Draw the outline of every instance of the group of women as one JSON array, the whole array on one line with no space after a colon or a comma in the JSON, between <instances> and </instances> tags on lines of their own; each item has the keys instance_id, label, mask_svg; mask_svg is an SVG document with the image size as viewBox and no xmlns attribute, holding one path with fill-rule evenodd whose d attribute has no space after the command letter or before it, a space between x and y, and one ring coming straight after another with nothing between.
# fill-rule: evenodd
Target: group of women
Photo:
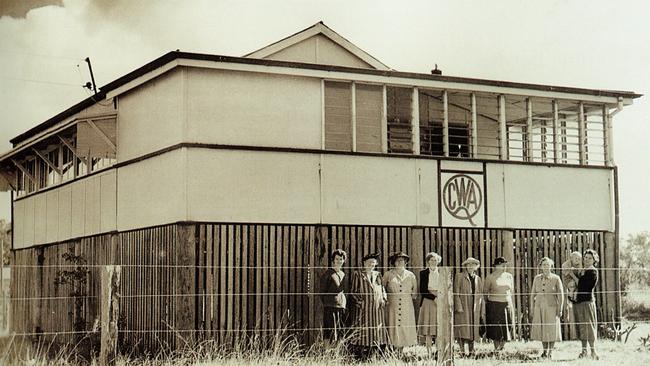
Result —
<instances>
[{"instance_id":1,"label":"group of women","mask_svg":"<svg viewBox=\"0 0 650 366\"><path fill-rule=\"evenodd\" d=\"M442 289L438 267L442 258L432 251L425 256L426 268L420 271L419 279L405 267L410 259L406 253L398 252L390 256L390 269L383 275L376 270L380 254L370 254L362 257L362 267L352 273L350 281L344 281L345 275L342 269L347 257L343 250L337 249L330 255L332 266L321 277L321 296L323 304L323 320L324 338L329 342L336 342L345 330L354 353L360 357L366 357L388 346L400 352L405 347L416 345L420 335L429 352L437 332L437 299ZM542 358L551 358L555 341L561 341L560 321L565 307L573 308L573 320L577 325L577 334L582 343L581 357L586 357L589 343L592 358L599 358L595 351L596 329L596 311L593 292L598 279L595 267L599 255L593 250L586 250L584 257L584 266L568 268L572 275L563 274L563 279L552 273L554 262L546 256L539 263L540 273L534 279L530 293L530 335L532 340L542 341ZM483 337L492 340L497 353L503 350L505 343L513 337L514 306L512 300L514 289L513 275L505 270L508 263L504 257L497 257L492 264L493 270L484 280L477 273L481 261L469 256L462 264L462 270L453 280L454 334L464 353L466 345L468 355L474 355L474 343ZM566 299L563 280L575 280L575 293ZM419 312L416 325L416 307Z\"/></svg>"}]
</instances>

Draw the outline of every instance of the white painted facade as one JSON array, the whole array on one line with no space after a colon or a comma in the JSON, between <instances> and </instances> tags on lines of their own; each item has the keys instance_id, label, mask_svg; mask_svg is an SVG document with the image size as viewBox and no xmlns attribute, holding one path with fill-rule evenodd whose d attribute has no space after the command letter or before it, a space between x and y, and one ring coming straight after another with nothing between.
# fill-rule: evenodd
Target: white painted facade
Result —
<instances>
[{"instance_id":1,"label":"white painted facade","mask_svg":"<svg viewBox=\"0 0 650 366\"><path fill-rule=\"evenodd\" d=\"M614 198L613 169L604 167L584 167L515 163L496 160L500 150L482 148L482 138L497 139L499 124L477 118L479 135L477 160L367 154L324 152L324 80L342 80L381 85L417 86L470 91L471 85L338 72L271 67L244 64L232 67L226 63L176 60L173 65L150 71L140 85L132 81L108 95L117 98L117 166L16 200L13 207L15 249L56 242L113 231L123 231L183 221L216 222L429 226L456 226L454 221L441 216L441 184L456 171L475 174L483 195L476 228L518 228L614 231ZM264 57L272 59L319 63L326 62L344 66L372 68L371 60L341 49L328 37L316 35ZM510 88L473 85L478 92L527 92ZM592 102L615 103L615 97L590 96ZM552 97L554 93L531 90L526 95ZM556 98L580 96L556 92Z\"/></svg>"}]
</instances>

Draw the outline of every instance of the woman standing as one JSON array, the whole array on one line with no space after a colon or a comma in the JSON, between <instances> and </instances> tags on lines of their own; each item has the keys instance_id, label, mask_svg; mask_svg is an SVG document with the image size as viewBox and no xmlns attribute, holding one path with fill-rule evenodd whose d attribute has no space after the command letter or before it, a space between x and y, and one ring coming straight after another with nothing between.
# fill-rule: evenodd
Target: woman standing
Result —
<instances>
[{"instance_id":1,"label":"woman standing","mask_svg":"<svg viewBox=\"0 0 650 366\"><path fill-rule=\"evenodd\" d=\"M330 254L331 267L326 270L321 276L320 281L320 295L323 306L323 339L330 344L337 341L340 337L343 324L343 319L346 308L346 297L344 291L344 282L345 274L341 269L346 260L347 256L346 252L340 249L336 249Z\"/></svg>"},{"instance_id":2,"label":"woman standing","mask_svg":"<svg viewBox=\"0 0 650 366\"><path fill-rule=\"evenodd\" d=\"M354 348L355 354L361 358L367 358L376 350L384 346L387 342L386 330L384 324L384 309L386 298L386 294L381 282L381 274L374 270L378 263L379 254L376 253L367 255L362 258L363 264L363 269L353 272L349 298L352 304L351 324L353 327L353 332L350 343Z\"/></svg>"},{"instance_id":3,"label":"woman standing","mask_svg":"<svg viewBox=\"0 0 650 366\"><path fill-rule=\"evenodd\" d=\"M560 321L564 299L563 288L561 278L550 272L555 263L550 258L545 257L540 260L539 265L541 272L534 279L531 290L530 299L532 319L531 331L530 335L532 340L542 341L543 351L540 358L551 358L554 343L561 341L561 326Z\"/></svg>"},{"instance_id":4,"label":"woman standing","mask_svg":"<svg viewBox=\"0 0 650 366\"><path fill-rule=\"evenodd\" d=\"M436 252L430 252L425 257L426 269L420 271L420 280L419 287L421 299L418 320L419 335L424 338L424 342L427 348L427 353L430 354L431 349L432 339L437 333L437 315L436 296L438 296L439 286L439 275L438 266L442 259Z\"/></svg>"},{"instance_id":5,"label":"woman standing","mask_svg":"<svg viewBox=\"0 0 650 366\"><path fill-rule=\"evenodd\" d=\"M505 271L507 262L506 258L498 257L493 262L494 271L486 277L485 282L484 289L486 301L486 336L494 342L495 351L502 351L506 342L512 338L511 333L509 328L512 323L513 316L512 299L512 295L514 287L514 283L512 275Z\"/></svg>"},{"instance_id":6,"label":"woman standing","mask_svg":"<svg viewBox=\"0 0 650 366\"><path fill-rule=\"evenodd\" d=\"M595 349L595 341L597 338L597 321L595 299L593 291L598 281L598 273L595 267L599 260L597 252L591 249L587 249L583 256L584 271L580 277L578 283L576 298L573 308L574 316L576 323L577 336L580 340L582 344L582 350L578 358L583 358L587 356L587 344L589 344L591 351L591 357L594 359L600 359Z\"/></svg>"},{"instance_id":7,"label":"woman standing","mask_svg":"<svg viewBox=\"0 0 650 366\"><path fill-rule=\"evenodd\" d=\"M462 263L463 271L455 276L454 283L454 324L454 335L458 340L463 352L467 343L468 348L468 353L470 356L474 354L474 342L480 339L479 328L483 322L485 311L482 293L483 284L481 278L475 274L480 265L480 261L474 258L469 257Z\"/></svg>"},{"instance_id":8,"label":"woman standing","mask_svg":"<svg viewBox=\"0 0 650 366\"><path fill-rule=\"evenodd\" d=\"M403 252L398 252L390 257L390 261L393 268L385 274L382 281L388 295L387 310L386 308L388 334L391 345L401 351L403 347L417 345L417 334L414 309L413 300L417 298L417 280L414 274L406 269L406 264L410 257Z\"/></svg>"}]
</instances>

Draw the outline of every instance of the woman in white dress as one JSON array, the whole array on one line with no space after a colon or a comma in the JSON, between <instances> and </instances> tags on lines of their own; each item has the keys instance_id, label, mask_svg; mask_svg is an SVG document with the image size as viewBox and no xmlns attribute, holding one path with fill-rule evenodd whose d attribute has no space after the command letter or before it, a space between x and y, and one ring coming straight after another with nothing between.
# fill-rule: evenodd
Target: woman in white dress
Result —
<instances>
[{"instance_id":1,"label":"woman in white dress","mask_svg":"<svg viewBox=\"0 0 650 366\"><path fill-rule=\"evenodd\" d=\"M406 264L409 259L408 255L402 252L399 252L391 256L390 261L393 267L385 274L382 281L387 293L386 323L388 330L390 344L399 351L408 346L413 346L417 344L417 334L413 301L418 296L417 280L414 274L406 269Z\"/></svg>"}]
</instances>

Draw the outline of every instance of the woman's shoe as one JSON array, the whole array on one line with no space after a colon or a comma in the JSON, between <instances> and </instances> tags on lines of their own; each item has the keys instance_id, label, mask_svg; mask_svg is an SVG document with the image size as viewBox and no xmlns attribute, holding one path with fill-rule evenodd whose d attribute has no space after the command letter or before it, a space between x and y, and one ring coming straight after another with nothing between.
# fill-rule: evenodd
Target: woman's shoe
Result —
<instances>
[{"instance_id":1,"label":"woman's shoe","mask_svg":"<svg viewBox=\"0 0 650 366\"><path fill-rule=\"evenodd\" d=\"M592 351L591 354L591 358L595 360L599 360L599 355L594 351Z\"/></svg>"},{"instance_id":2,"label":"woman's shoe","mask_svg":"<svg viewBox=\"0 0 650 366\"><path fill-rule=\"evenodd\" d=\"M586 350L583 350L578 356L579 360L581 358L585 358L587 357L587 353Z\"/></svg>"},{"instance_id":3,"label":"woman's shoe","mask_svg":"<svg viewBox=\"0 0 650 366\"><path fill-rule=\"evenodd\" d=\"M547 352L545 351L540 355L541 356L539 357L543 359L548 357Z\"/></svg>"}]
</instances>

